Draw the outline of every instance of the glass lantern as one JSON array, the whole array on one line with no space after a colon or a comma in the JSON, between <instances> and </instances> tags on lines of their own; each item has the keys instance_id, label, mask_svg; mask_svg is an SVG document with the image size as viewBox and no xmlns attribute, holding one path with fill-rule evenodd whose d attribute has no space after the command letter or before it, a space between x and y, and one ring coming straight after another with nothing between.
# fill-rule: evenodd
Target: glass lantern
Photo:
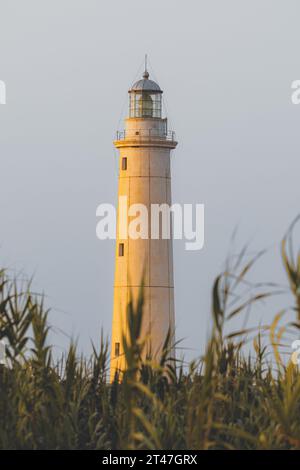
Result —
<instances>
[{"instance_id":1,"label":"glass lantern","mask_svg":"<svg viewBox=\"0 0 300 470\"><path fill-rule=\"evenodd\" d=\"M129 117L134 118L161 118L161 102L162 104L161 96L161 92L147 91L130 91Z\"/></svg>"}]
</instances>

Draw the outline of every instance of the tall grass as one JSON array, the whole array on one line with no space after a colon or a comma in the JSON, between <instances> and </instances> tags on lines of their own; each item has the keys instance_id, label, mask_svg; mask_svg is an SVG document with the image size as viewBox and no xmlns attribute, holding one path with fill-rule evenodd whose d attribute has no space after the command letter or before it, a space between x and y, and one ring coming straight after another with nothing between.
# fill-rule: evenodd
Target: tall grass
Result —
<instances>
[{"instance_id":1,"label":"tall grass","mask_svg":"<svg viewBox=\"0 0 300 470\"><path fill-rule=\"evenodd\" d=\"M272 324L249 328L242 321L242 327L230 332L230 321L238 316L242 319L264 299L278 293L275 286L249 282L247 275L261 254L246 260L246 251L228 260L225 271L217 277L212 289L212 331L204 356L186 366L179 359L174 366L174 358L170 358L167 337L160 363L143 354L145 340L140 336L143 311L143 288L136 303L130 302L128 306L128 333L123 339L127 369L110 384L107 382L109 358L107 341L101 336L99 348L93 346L93 355L87 359L79 357L74 343L70 344L67 352L58 360L54 360L48 337L49 330L48 313L42 297L32 294L30 284L25 285L11 279L4 270L0 271L0 338L6 345L6 364L0 365L0 449L300 449L300 378L298 367L282 357L281 348L286 333L296 336L300 325L300 256L294 254L292 237L294 223L282 241L282 257L294 301L292 309L294 318L291 322L282 324L285 311L275 312ZM246 347L249 337L253 343L250 349Z\"/></svg>"}]
</instances>

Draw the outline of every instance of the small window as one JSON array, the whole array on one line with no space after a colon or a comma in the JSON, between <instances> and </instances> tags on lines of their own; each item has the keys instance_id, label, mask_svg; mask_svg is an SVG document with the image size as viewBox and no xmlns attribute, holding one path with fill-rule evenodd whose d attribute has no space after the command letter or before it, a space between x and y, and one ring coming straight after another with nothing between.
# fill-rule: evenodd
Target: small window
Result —
<instances>
[{"instance_id":1,"label":"small window","mask_svg":"<svg viewBox=\"0 0 300 470\"><path fill-rule=\"evenodd\" d=\"M124 157L122 159L122 169L123 171L127 170L127 159L128 158Z\"/></svg>"},{"instance_id":2,"label":"small window","mask_svg":"<svg viewBox=\"0 0 300 470\"><path fill-rule=\"evenodd\" d=\"M119 256L124 256L124 243L120 243L119 246Z\"/></svg>"},{"instance_id":3,"label":"small window","mask_svg":"<svg viewBox=\"0 0 300 470\"><path fill-rule=\"evenodd\" d=\"M115 344L115 357L119 357L120 353L120 344L121 343L117 342Z\"/></svg>"}]
</instances>

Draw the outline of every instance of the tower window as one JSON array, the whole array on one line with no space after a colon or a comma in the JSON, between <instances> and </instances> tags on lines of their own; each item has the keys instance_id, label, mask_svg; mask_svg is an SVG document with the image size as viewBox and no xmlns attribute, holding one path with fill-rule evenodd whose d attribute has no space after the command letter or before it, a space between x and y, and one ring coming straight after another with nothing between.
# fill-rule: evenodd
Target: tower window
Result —
<instances>
[{"instance_id":1,"label":"tower window","mask_svg":"<svg viewBox=\"0 0 300 470\"><path fill-rule=\"evenodd\" d=\"M124 157L122 159L122 169L123 171L127 170L127 159L128 158Z\"/></svg>"},{"instance_id":2,"label":"tower window","mask_svg":"<svg viewBox=\"0 0 300 470\"><path fill-rule=\"evenodd\" d=\"M120 344L121 343L117 342L115 344L115 357L118 357L120 354Z\"/></svg>"},{"instance_id":3,"label":"tower window","mask_svg":"<svg viewBox=\"0 0 300 470\"><path fill-rule=\"evenodd\" d=\"M119 246L119 256L124 256L124 243L120 243Z\"/></svg>"}]
</instances>

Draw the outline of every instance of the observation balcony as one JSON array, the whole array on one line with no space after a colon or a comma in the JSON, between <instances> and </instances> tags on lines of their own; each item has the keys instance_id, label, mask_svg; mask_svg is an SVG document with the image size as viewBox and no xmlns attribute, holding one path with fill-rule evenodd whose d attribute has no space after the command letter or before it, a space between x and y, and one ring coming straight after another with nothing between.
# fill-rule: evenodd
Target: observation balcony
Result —
<instances>
[{"instance_id":1,"label":"observation balcony","mask_svg":"<svg viewBox=\"0 0 300 470\"><path fill-rule=\"evenodd\" d=\"M162 129L156 128L152 128L148 129L134 129L119 131L117 131L116 138L114 144L117 148L122 147L134 146L137 147L141 146L158 147L166 147L171 149L176 147L177 143L174 131L166 131Z\"/></svg>"}]
</instances>

